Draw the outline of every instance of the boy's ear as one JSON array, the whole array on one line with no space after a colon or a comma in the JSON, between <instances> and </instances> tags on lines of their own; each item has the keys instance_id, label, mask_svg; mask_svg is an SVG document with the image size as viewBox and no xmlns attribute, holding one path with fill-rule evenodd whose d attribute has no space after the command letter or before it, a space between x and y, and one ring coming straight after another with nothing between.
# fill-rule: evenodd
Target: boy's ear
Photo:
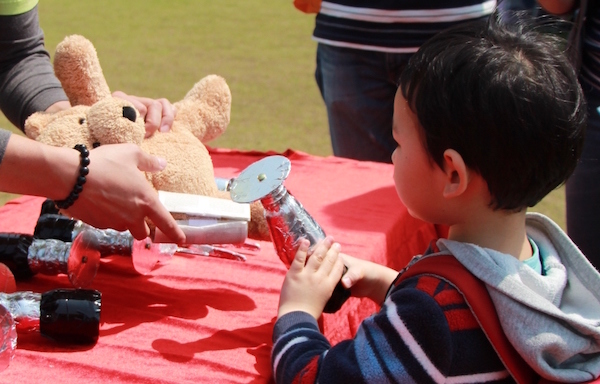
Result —
<instances>
[{"instance_id":1,"label":"boy's ear","mask_svg":"<svg viewBox=\"0 0 600 384\"><path fill-rule=\"evenodd\" d=\"M469 178L469 171L461 155L456 151L452 149L448 149L444 151L444 168L443 170L446 176L444 189L443 192L443 196L447 198L457 197L458 196L465 192L468 186Z\"/></svg>"}]
</instances>

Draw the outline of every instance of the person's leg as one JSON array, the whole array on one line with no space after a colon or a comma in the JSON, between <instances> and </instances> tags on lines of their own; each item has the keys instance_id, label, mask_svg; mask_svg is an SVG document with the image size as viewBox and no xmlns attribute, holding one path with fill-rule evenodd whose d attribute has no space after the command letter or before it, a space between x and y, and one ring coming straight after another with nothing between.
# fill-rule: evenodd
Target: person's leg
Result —
<instances>
[{"instance_id":1,"label":"person's leg","mask_svg":"<svg viewBox=\"0 0 600 384\"><path fill-rule=\"evenodd\" d=\"M583 152L580 162L572 176L568 180L566 186L567 233L596 268L600 270L600 142L600 94L588 94L588 105L589 115Z\"/></svg>"},{"instance_id":2,"label":"person's leg","mask_svg":"<svg viewBox=\"0 0 600 384\"><path fill-rule=\"evenodd\" d=\"M393 55L376 52L342 48L319 44L317 52L317 67L315 76L327 109L330 133L334 155L349 158L391 163L391 154L396 146L391 134L393 111L393 104L401 62L408 59L408 55Z\"/></svg>"}]
</instances>

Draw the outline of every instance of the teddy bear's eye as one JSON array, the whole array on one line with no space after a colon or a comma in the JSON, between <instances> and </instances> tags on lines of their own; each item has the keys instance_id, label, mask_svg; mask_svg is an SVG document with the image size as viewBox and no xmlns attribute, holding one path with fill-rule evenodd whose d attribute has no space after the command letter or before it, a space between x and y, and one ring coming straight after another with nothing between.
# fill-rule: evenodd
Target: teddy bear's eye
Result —
<instances>
[{"instance_id":1,"label":"teddy bear's eye","mask_svg":"<svg viewBox=\"0 0 600 384\"><path fill-rule=\"evenodd\" d=\"M124 117L133 122L135 122L137 116L136 111L134 108L128 106L124 106L126 107L123 107L123 117Z\"/></svg>"},{"instance_id":2,"label":"teddy bear's eye","mask_svg":"<svg viewBox=\"0 0 600 384\"><path fill-rule=\"evenodd\" d=\"M82 125L85 123L85 118L80 118L79 120L79 124Z\"/></svg>"}]
</instances>

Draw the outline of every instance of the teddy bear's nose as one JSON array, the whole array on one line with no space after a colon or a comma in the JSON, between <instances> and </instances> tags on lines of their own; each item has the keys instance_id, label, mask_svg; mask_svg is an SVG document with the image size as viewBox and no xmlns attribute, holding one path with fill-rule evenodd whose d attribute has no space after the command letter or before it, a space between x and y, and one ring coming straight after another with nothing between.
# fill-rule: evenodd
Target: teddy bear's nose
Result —
<instances>
[{"instance_id":1,"label":"teddy bear's nose","mask_svg":"<svg viewBox=\"0 0 600 384\"><path fill-rule=\"evenodd\" d=\"M137 116L136 111L133 107L128 106L124 106L123 109L123 116L133 122L135 122Z\"/></svg>"}]
</instances>

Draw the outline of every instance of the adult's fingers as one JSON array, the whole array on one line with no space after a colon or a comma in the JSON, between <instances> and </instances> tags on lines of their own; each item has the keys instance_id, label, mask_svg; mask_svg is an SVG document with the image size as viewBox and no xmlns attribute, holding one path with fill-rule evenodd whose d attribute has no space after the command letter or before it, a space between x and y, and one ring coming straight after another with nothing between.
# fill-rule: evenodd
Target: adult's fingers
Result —
<instances>
[{"instance_id":1,"label":"adult's fingers","mask_svg":"<svg viewBox=\"0 0 600 384\"><path fill-rule=\"evenodd\" d=\"M169 131L173 123L174 119L176 115L176 109L165 97L160 99L156 100L161 106L161 115L160 126L159 128L161 132L165 132Z\"/></svg>"},{"instance_id":2,"label":"adult's fingers","mask_svg":"<svg viewBox=\"0 0 600 384\"><path fill-rule=\"evenodd\" d=\"M163 113L162 108L163 110L162 104L154 100L149 100L147 106L147 111L144 117L146 133L146 137L149 137L161 128L161 124Z\"/></svg>"},{"instance_id":3,"label":"adult's fingers","mask_svg":"<svg viewBox=\"0 0 600 384\"><path fill-rule=\"evenodd\" d=\"M135 239L140 240L145 239L150 233L149 227L148 227L147 223L143 220L140 222L136 223L136 224L129 227L128 229L131 234Z\"/></svg>"},{"instance_id":4,"label":"adult's fingers","mask_svg":"<svg viewBox=\"0 0 600 384\"><path fill-rule=\"evenodd\" d=\"M162 171L166 167L167 163L165 159L152 155L146 153L140 150L138 157L138 170L145 172L157 172Z\"/></svg>"},{"instance_id":5,"label":"adult's fingers","mask_svg":"<svg viewBox=\"0 0 600 384\"><path fill-rule=\"evenodd\" d=\"M153 206L154 209L148 214L148 218L173 242L179 244L184 244L186 241L186 237L182 229L177 224L171 214L162 204L157 198L155 203Z\"/></svg>"},{"instance_id":6,"label":"adult's fingers","mask_svg":"<svg viewBox=\"0 0 600 384\"><path fill-rule=\"evenodd\" d=\"M165 98L154 100L146 99L147 105L147 111L145 117L146 138L148 137L158 130L165 132L169 131L173 123L176 110L172 104Z\"/></svg>"},{"instance_id":7,"label":"adult's fingers","mask_svg":"<svg viewBox=\"0 0 600 384\"><path fill-rule=\"evenodd\" d=\"M185 235L174 219L171 214L160 201L155 190L148 184L148 192L152 194L152 199L149 205L149 210L146 215L162 232L174 242L178 244L184 244L186 239ZM140 171L149 172L155 172L160 171L166 167L166 160L146 153L140 150L137 159L138 163L137 166ZM144 237L142 228L137 228L137 234L143 239L149 232L148 225L144 223L146 235ZM132 231L132 235L136 236Z\"/></svg>"},{"instance_id":8,"label":"adult's fingers","mask_svg":"<svg viewBox=\"0 0 600 384\"><path fill-rule=\"evenodd\" d=\"M162 132L166 132L170 130L176 114L176 109L166 98L154 99L125 94L124 92L116 91L111 95L129 101L138 111L145 122L146 137L151 137L158 129Z\"/></svg>"},{"instance_id":9,"label":"adult's fingers","mask_svg":"<svg viewBox=\"0 0 600 384\"><path fill-rule=\"evenodd\" d=\"M143 119L147 113L147 106L152 99L145 98L129 95L121 91L114 91L112 96L128 101L133 104L133 105L140 114Z\"/></svg>"}]
</instances>

